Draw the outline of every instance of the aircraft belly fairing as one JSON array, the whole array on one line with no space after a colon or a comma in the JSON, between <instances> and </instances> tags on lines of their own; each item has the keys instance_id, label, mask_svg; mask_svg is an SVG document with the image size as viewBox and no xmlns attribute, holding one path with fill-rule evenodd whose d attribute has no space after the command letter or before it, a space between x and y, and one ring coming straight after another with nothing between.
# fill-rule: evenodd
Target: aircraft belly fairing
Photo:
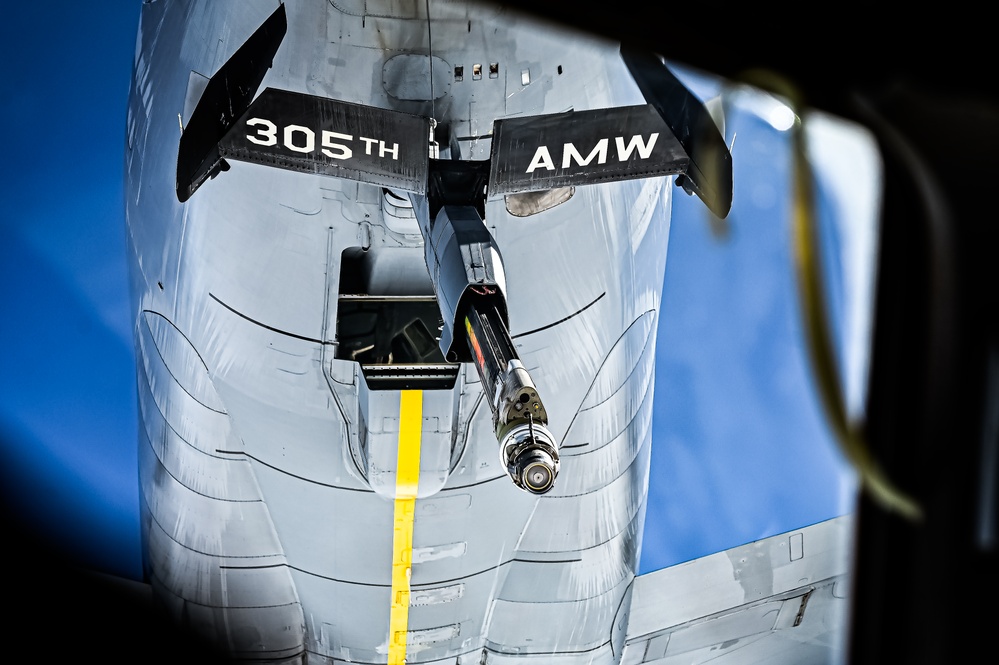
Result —
<instances>
[{"instance_id":1,"label":"aircraft belly fairing","mask_svg":"<svg viewBox=\"0 0 999 665\"><path fill-rule=\"evenodd\" d=\"M445 3L425 3L295 2L287 4L197 2L144 4L130 104L127 207L143 432L140 437L145 568L161 606L241 659L322 662L619 662L625 649L649 480L655 335L669 226L672 174L688 174L698 195L707 190L692 147L674 136L674 121L648 106L614 45L588 38L571 38L491 7ZM520 477L506 453L515 431L529 454ZM554 176L520 181L502 174L511 166ZM568 133L570 124L586 138L592 126L608 133L586 146ZM545 150L522 143L543 125L548 137ZM600 115L631 124L625 127L601 126ZM728 212L723 195L709 204Z\"/></svg>"}]
</instances>

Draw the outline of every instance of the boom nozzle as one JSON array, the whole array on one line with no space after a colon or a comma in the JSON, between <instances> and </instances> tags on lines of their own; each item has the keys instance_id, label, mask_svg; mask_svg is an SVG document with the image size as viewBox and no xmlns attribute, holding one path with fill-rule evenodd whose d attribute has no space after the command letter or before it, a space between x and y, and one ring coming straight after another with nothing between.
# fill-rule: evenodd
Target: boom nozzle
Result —
<instances>
[{"instance_id":1,"label":"boom nozzle","mask_svg":"<svg viewBox=\"0 0 999 665\"><path fill-rule=\"evenodd\" d=\"M474 303L469 305L465 319L465 332L472 355L492 410L494 427L500 446L500 459L507 473L518 487L534 494L544 494L553 488L559 469L558 447L552 434L546 427L548 420L546 411L529 373L517 356L504 322L496 309L488 306L479 307Z\"/></svg>"},{"instance_id":2,"label":"boom nozzle","mask_svg":"<svg viewBox=\"0 0 999 665\"><path fill-rule=\"evenodd\" d=\"M554 439L546 427L540 424L534 425L532 418L525 423L520 423L509 430L500 442L501 459L508 474L517 486L535 494L543 494L549 491L553 486L559 470L559 458Z\"/></svg>"}]
</instances>

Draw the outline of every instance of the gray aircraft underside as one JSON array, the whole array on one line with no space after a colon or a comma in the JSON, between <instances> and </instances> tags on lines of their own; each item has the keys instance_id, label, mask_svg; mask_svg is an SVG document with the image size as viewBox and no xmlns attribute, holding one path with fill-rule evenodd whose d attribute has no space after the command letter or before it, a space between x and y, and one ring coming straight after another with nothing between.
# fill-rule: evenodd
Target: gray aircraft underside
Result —
<instances>
[{"instance_id":1,"label":"gray aircraft underside","mask_svg":"<svg viewBox=\"0 0 999 665\"><path fill-rule=\"evenodd\" d=\"M436 344L446 330L419 223L421 192L371 182L230 159L187 198L178 195L178 144L211 78L277 9L275 0L154 2L143 5L128 114L127 217L139 385L141 506L145 570L159 604L242 659L302 662L578 663L831 662L839 658L845 612L847 519L839 519L637 578L648 483L656 332L670 223L671 175L485 196L483 222L495 246L510 338L544 405L544 426L557 444L558 472L552 490L534 494L512 483L500 455L492 392L473 362L449 363ZM615 44L539 24L493 6L443 2L425 2L287 1L287 30L259 86L436 119L442 159L488 161L496 120L646 104ZM289 142L297 154L333 144L319 127L287 126L275 116L259 121L258 141ZM393 150L379 137L357 135L339 128L336 150ZM404 476L404 454L416 470Z\"/></svg>"}]
</instances>

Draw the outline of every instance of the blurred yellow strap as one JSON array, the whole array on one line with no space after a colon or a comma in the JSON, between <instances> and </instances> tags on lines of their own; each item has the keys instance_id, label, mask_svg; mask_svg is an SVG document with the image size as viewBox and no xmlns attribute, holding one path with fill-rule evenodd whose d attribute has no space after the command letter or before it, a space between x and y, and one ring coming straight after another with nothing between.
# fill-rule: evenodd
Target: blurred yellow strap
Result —
<instances>
[{"instance_id":1,"label":"blurred yellow strap","mask_svg":"<svg viewBox=\"0 0 999 665\"><path fill-rule=\"evenodd\" d=\"M797 117L791 129L793 182L793 205L792 214L793 248L808 350L824 410L841 451L857 472L863 488L884 509L896 512L913 521L922 520L922 509L915 500L896 487L885 474L871 453L858 424L851 422L847 414L833 350L829 322L825 305L822 271L818 250L818 235L811 171L803 125L798 111L801 105L793 85L771 73L754 72L747 76L747 81L787 98Z\"/></svg>"}]
</instances>

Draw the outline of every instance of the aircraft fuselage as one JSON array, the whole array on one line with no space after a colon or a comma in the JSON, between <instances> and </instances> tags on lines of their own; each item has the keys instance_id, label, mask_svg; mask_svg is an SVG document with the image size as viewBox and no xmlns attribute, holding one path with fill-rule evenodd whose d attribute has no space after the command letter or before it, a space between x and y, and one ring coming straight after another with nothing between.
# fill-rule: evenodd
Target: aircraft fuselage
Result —
<instances>
[{"instance_id":1,"label":"aircraft fuselage","mask_svg":"<svg viewBox=\"0 0 999 665\"><path fill-rule=\"evenodd\" d=\"M541 396L562 465L552 490L539 496L513 485L501 460L490 400L474 362L449 362L437 347L443 324L419 223L421 196L380 184L230 160L183 203L177 197L177 149L208 80L275 10L275 2L190 1L144 4L128 115L127 218L139 383L141 490L145 571L161 606L241 658L319 662L499 663L509 660L610 663L620 660L641 541L648 481L656 329L669 228L671 188L664 176L506 195L487 192L482 216L502 270L510 339ZM441 159L488 160L495 119L644 104L613 44L553 28L491 6L436 2L425 2L287 2L287 31L260 86L435 119ZM387 135L360 132L347 121L314 124L261 115L249 118L244 140L288 160L324 158L335 165L402 160L404 147ZM529 146L532 170L641 156L654 136L612 131L587 143Z\"/></svg>"}]
</instances>

